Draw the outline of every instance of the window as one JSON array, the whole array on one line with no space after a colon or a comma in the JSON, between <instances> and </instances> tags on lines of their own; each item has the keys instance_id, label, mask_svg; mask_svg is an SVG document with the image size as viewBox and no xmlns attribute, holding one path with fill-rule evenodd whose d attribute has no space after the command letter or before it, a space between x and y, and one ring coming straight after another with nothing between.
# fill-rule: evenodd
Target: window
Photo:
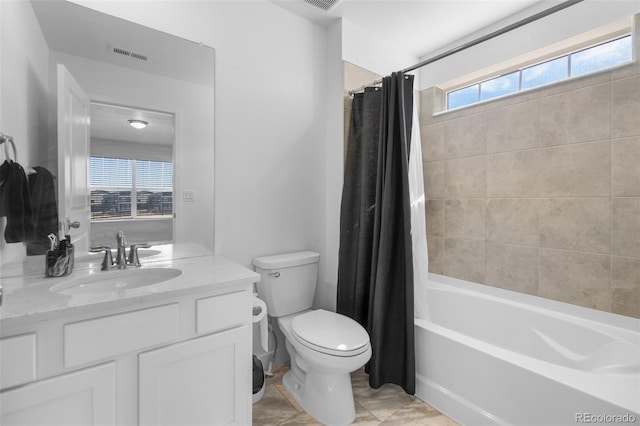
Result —
<instances>
[{"instance_id":1,"label":"window","mask_svg":"<svg viewBox=\"0 0 640 426\"><path fill-rule=\"evenodd\" d=\"M631 34L564 55L560 57L530 66L490 79L468 85L446 93L447 109L453 109L473 104L478 102L564 80L573 77L605 69L617 65L632 61L632 43Z\"/></svg>"},{"instance_id":2,"label":"window","mask_svg":"<svg viewBox=\"0 0 640 426\"><path fill-rule=\"evenodd\" d=\"M134 219L173 216L173 164L169 162L98 157L90 157L89 166L89 176L91 215L91 220L122 219Z\"/></svg>"}]
</instances>

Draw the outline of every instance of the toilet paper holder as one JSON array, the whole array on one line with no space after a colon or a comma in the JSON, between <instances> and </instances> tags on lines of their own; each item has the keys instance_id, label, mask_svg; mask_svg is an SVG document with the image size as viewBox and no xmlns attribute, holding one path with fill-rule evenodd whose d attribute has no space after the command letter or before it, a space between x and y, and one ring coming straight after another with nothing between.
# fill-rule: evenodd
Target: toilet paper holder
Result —
<instances>
[{"instance_id":1,"label":"toilet paper holder","mask_svg":"<svg viewBox=\"0 0 640 426\"><path fill-rule=\"evenodd\" d=\"M268 338L267 307L264 301L255 296L253 298L252 309L253 323L259 323L259 327L261 344L262 348L268 353Z\"/></svg>"}]
</instances>

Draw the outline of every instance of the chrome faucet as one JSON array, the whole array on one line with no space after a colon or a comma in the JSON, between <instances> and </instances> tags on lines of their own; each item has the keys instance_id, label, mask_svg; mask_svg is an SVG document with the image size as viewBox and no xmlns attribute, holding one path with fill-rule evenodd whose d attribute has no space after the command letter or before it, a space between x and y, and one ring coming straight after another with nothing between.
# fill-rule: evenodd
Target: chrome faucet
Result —
<instances>
[{"instance_id":1,"label":"chrome faucet","mask_svg":"<svg viewBox=\"0 0 640 426\"><path fill-rule=\"evenodd\" d=\"M123 231L118 231L116 241L117 239L117 249L116 260L115 262L118 269L125 269L127 266L127 261L125 247L126 243L124 233Z\"/></svg>"},{"instance_id":2,"label":"chrome faucet","mask_svg":"<svg viewBox=\"0 0 640 426\"><path fill-rule=\"evenodd\" d=\"M95 247L90 247L89 252L95 253L103 251L105 252L105 256L101 265L101 270L106 271L104 270L109 270L113 266L113 262L111 248L110 246L99 246Z\"/></svg>"},{"instance_id":3,"label":"chrome faucet","mask_svg":"<svg viewBox=\"0 0 640 426\"><path fill-rule=\"evenodd\" d=\"M137 267L141 266L140 260L139 262L138 248L150 248L151 246L147 243L139 243L137 244L133 244L130 246L130 250L128 260L129 264L133 265Z\"/></svg>"},{"instance_id":4,"label":"chrome faucet","mask_svg":"<svg viewBox=\"0 0 640 426\"><path fill-rule=\"evenodd\" d=\"M147 243L141 243L131 244L128 258L126 255L126 248L125 250L126 243L124 233L123 231L118 231L116 239L117 241L117 250L115 263L112 259L111 246L105 246L91 247L89 251L92 252L98 252L105 251L105 256L102 265L102 270L109 270L113 266L119 269L125 269L128 263L137 267L142 266L139 260L138 249L141 248L148 248L152 246Z\"/></svg>"}]
</instances>

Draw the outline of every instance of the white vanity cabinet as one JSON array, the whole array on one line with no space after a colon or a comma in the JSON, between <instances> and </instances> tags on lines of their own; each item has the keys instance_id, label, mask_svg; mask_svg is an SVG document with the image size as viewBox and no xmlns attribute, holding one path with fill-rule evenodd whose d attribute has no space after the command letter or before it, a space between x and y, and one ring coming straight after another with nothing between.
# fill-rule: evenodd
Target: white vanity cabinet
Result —
<instances>
[{"instance_id":1,"label":"white vanity cabinet","mask_svg":"<svg viewBox=\"0 0 640 426\"><path fill-rule=\"evenodd\" d=\"M245 326L201 337L166 347L142 353L139 357L139 417L141 425L243 425L250 424L250 401L246 397L247 382L251 380L250 369L250 358L238 355L251 353L247 337L251 332L251 327Z\"/></svg>"},{"instance_id":2,"label":"white vanity cabinet","mask_svg":"<svg viewBox=\"0 0 640 426\"><path fill-rule=\"evenodd\" d=\"M252 275L238 280L141 298L112 302L92 308L82 307L38 318L13 319L2 323L0 345L1 364L0 379L0 425L196 425L251 424L251 335Z\"/></svg>"},{"instance_id":3,"label":"white vanity cabinet","mask_svg":"<svg viewBox=\"0 0 640 426\"><path fill-rule=\"evenodd\" d=\"M116 425L115 364L111 362L106 364L35 382L0 394L0 405L2 413L0 424L7 426L12 425Z\"/></svg>"}]
</instances>

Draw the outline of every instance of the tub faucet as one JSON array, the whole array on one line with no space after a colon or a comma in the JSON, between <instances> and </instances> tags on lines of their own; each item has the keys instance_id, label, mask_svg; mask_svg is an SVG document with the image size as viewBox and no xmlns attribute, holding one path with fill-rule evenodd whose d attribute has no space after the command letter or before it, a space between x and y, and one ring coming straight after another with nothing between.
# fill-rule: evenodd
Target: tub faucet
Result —
<instances>
[{"instance_id":1,"label":"tub faucet","mask_svg":"<svg viewBox=\"0 0 640 426\"><path fill-rule=\"evenodd\" d=\"M118 269L125 269L127 266L127 261L125 249L125 243L126 245L124 233L123 231L118 231L117 236L117 249L116 264Z\"/></svg>"}]
</instances>

